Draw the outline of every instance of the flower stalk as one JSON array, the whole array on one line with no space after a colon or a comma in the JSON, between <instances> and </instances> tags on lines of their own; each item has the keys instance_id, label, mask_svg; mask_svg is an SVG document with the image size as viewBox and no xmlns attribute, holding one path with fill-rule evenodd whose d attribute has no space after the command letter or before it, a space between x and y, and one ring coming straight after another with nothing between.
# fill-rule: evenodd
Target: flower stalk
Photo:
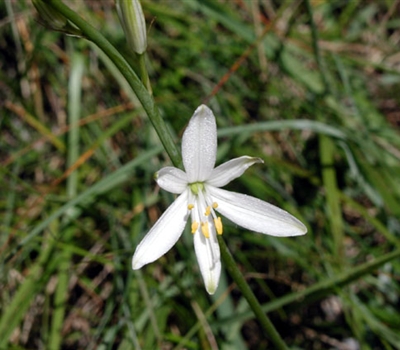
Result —
<instances>
[{"instance_id":1,"label":"flower stalk","mask_svg":"<svg viewBox=\"0 0 400 350\"><path fill-rule=\"evenodd\" d=\"M141 80L150 94L152 94L152 90L145 60L145 54L147 47L147 35L145 19L141 5L140 0L116 0L116 5L117 11L129 48L133 50L137 55L139 66L139 72Z\"/></svg>"},{"instance_id":2,"label":"flower stalk","mask_svg":"<svg viewBox=\"0 0 400 350\"><path fill-rule=\"evenodd\" d=\"M124 58L112 44L96 29L83 19L76 13L59 0L48 0L46 3L65 17L80 29L86 39L90 40L100 48L110 59L121 72L138 98L157 133L165 150L169 156L174 165L178 167L182 167L182 160L180 152L174 142L170 131L165 122L162 118L154 102L153 98L128 62Z\"/></svg>"}]
</instances>

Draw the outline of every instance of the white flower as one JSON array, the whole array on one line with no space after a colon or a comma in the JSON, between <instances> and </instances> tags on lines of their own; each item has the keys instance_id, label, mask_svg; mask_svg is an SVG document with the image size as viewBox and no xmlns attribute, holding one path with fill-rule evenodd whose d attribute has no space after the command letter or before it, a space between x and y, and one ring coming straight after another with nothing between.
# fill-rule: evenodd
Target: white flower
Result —
<instances>
[{"instance_id":1,"label":"white flower","mask_svg":"<svg viewBox=\"0 0 400 350\"><path fill-rule=\"evenodd\" d=\"M159 186L165 190L179 195L159 219L137 247L132 262L132 268L137 269L156 260L170 250L180 237L186 225L189 216L191 216L191 231L193 235L195 251L205 286L209 294L213 294L217 288L221 272L220 252L216 234L223 234L223 225L221 219L216 213L217 211L235 223L249 230L280 237L303 235L307 232L306 227L298 220L287 212L259 199L246 195L219 189L234 179L242 175L247 168L256 163L262 163L262 159L245 156L233 159L215 168L217 148L217 132L215 118L212 111L205 105L201 105L196 110L183 135L182 144L182 155L185 172L175 167L164 167L156 175L156 180Z\"/></svg>"}]
</instances>

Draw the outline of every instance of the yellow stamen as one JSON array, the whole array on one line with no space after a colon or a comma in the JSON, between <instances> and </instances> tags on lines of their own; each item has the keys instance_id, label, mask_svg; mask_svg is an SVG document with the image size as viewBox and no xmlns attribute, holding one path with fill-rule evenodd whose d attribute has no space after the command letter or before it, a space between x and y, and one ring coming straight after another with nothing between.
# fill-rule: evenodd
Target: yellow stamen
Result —
<instances>
[{"instance_id":1,"label":"yellow stamen","mask_svg":"<svg viewBox=\"0 0 400 350\"><path fill-rule=\"evenodd\" d=\"M197 230L199 226L199 223L195 221L193 221L191 227L191 233L194 234Z\"/></svg>"},{"instance_id":2,"label":"yellow stamen","mask_svg":"<svg viewBox=\"0 0 400 350\"><path fill-rule=\"evenodd\" d=\"M209 231L208 222L202 222L201 224L201 228L203 235L207 238L209 238Z\"/></svg>"},{"instance_id":3,"label":"yellow stamen","mask_svg":"<svg viewBox=\"0 0 400 350\"><path fill-rule=\"evenodd\" d=\"M218 203L217 202L213 202L212 206L215 210L218 206Z\"/></svg>"},{"instance_id":4,"label":"yellow stamen","mask_svg":"<svg viewBox=\"0 0 400 350\"><path fill-rule=\"evenodd\" d=\"M223 233L223 227L221 219L221 217L217 217L219 218L215 218L214 221L217 233L219 234L217 235L222 235Z\"/></svg>"},{"instance_id":5,"label":"yellow stamen","mask_svg":"<svg viewBox=\"0 0 400 350\"><path fill-rule=\"evenodd\" d=\"M194 208L194 204L188 204L187 208L189 209L187 210L192 210Z\"/></svg>"},{"instance_id":6,"label":"yellow stamen","mask_svg":"<svg viewBox=\"0 0 400 350\"><path fill-rule=\"evenodd\" d=\"M211 211L211 210L210 206L207 206L206 209L204 216L205 214L205 216L209 216Z\"/></svg>"}]
</instances>

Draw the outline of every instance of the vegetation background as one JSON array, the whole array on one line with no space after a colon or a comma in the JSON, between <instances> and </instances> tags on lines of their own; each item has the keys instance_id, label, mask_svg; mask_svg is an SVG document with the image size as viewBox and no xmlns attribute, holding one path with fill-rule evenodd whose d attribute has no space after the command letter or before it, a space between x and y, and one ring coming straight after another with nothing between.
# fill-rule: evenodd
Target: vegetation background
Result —
<instances>
[{"instance_id":1,"label":"vegetation background","mask_svg":"<svg viewBox=\"0 0 400 350\"><path fill-rule=\"evenodd\" d=\"M251 287L288 346L293 349L400 349L400 93L400 0L275 1L271 0L200 0L170 1L142 0L148 28L147 62L156 103L178 141L195 107L206 102L215 112L220 133L218 163L244 154L263 158L264 164L251 167L243 177L228 185L229 189L254 195L284 208L305 223L310 231L304 237L279 239L249 232L225 221L224 238ZM263 349L272 348L238 289L224 270L218 292L210 297L203 287L189 231L167 255L139 271L131 271L131 258L136 245L174 198L156 186L152 174L163 166L171 165L150 122L123 76L96 46L84 39L53 31L41 24L30 1L0 0L0 214L0 349ZM135 68L135 55L128 50L113 0L95 1L65 1L116 46Z\"/></svg>"}]
</instances>

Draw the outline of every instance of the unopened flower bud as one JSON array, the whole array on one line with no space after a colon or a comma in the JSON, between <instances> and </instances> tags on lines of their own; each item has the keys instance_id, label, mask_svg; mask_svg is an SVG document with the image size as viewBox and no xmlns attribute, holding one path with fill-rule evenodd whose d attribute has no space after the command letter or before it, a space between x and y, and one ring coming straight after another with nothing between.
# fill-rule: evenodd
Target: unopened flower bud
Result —
<instances>
[{"instance_id":1,"label":"unopened flower bud","mask_svg":"<svg viewBox=\"0 0 400 350\"><path fill-rule=\"evenodd\" d=\"M31 0L38 13L42 22L42 24L52 29L57 31L61 31L67 34L77 36L81 36L80 30L67 20L68 19L54 9L43 0Z\"/></svg>"},{"instance_id":2,"label":"unopened flower bud","mask_svg":"<svg viewBox=\"0 0 400 350\"><path fill-rule=\"evenodd\" d=\"M145 21L144 16L141 5L139 0L116 0L116 4L118 15L127 39L128 44L135 52L139 54L143 54L146 50L147 46L147 37Z\"/></svg>"}]
</instances>

